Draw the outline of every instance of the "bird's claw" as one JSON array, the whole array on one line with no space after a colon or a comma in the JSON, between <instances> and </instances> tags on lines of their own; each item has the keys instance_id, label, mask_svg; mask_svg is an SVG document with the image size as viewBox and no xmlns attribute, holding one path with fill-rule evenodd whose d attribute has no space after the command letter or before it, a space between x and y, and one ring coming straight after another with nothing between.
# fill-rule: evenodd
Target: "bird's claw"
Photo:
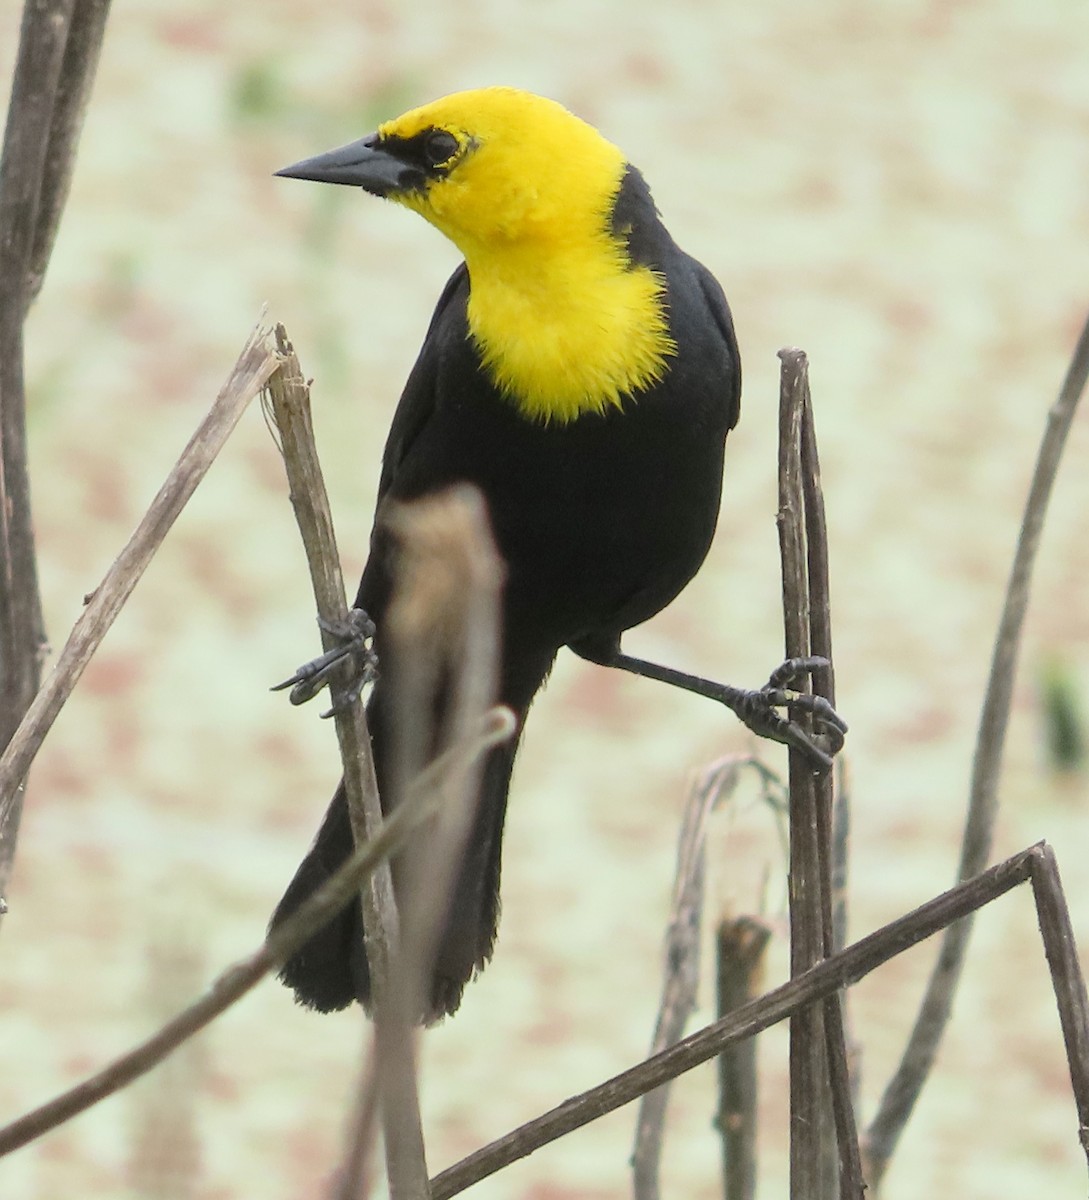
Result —
<instances>
[{"instance_id":1,"label":"bird's claw","mask_svg":"<svg viewBox=\"0 0 1089 1200\"><path fill-rule=\"evenodd\" d=\"M293 705L300 705L313 699L322 688L335 683L341 666L347 662L351 671L348 688L335 696L331 708L321 715L327 718L349 707L360 695L364 687L377 677L377 657L373 645L375 625L362 609L352 608L344 622L330 622L318 617L319 626L339 643L298 668L292 676L270 689L275 691L291 688L289 699Z\"/></svg>"},{"instance_id":2,"label":"bird's claw","mask_svg":"<svg viewBox=\"0 0 1089 1200\"><path fill-rule=\"evenodd\" d=\"M741 693L734 710L744 724L757 735L778 741L798 751L822 772L830 769L835 755L843 747L848 725L824 697L792 690L789 686L801 677L831 664L824 657L811 656L787 660L773 671L765 687ZM793 718L796 711L810 714L815 728L810 731ZM786 708L789 716L784 717L776 710Z\"/></svg>"}]
</instances>

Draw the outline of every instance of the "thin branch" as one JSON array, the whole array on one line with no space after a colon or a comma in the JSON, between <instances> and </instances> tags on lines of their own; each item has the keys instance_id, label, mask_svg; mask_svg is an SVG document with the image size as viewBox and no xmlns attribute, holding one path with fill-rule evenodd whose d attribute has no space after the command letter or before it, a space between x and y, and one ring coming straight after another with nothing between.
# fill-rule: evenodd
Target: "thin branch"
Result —
<instances>
[{"instance_id":1,"label":"thin branch","mask_svg":"<svg viewBox=\"0 0 1089 1200\"><path fill-rule=\"evenodd\" d=\"M827 659L827 663L813 672L813 690L835 705L835 685L832 637L830 591L830 572L826 517L814 417L807 368L803 360L801 385L800 464L804 513L806 556L806 571L809 599L809 653Z\"/></svg>"},{"instance_id":2,"label":"thin branch","mask_svg":"<svg viewBox=\"0 0 1089 1200\"><path fill-rule=\"evenodd\" d=\"M965 880L979 872L990 856L998 804L998 784L1022 630L1028 603L1031 579L1049 500L1072 421L1089 375L1089 318L1082 329L1057 400L1050 410L1033 474L996 639L977 739L958 877ZM871 1185L878 1186L932 1067L952 1009L971 931L970 920L947 929L904 1054L882 1097L877 1113L867 1131L864 1146Z\"/></svg>"},{"instance_id":3,"label":"thin branch","mask_svg":"<svg viewBox=\"0 0 1089 1200\"><path fill-rule=\"evenodd\" d=\"M835 795L832 814L832 948L836 952L847 944L848 919L847 897L849 870L849 850L851 826L850 785L850 771L844 756L840 755L836 762L836 774Z\"/></svg>"},{"instance_id":4,"label":"thin branch","mask_svg":"<svg viewBox=\"0 0 1089 1200\"><path fill-rule=\"evenodd\" d=\"M389 511L384 524L397 545L393 593L384 617L382 645L396 740L391 802L395 807L405 782L442 746L478 721L480 712L493 702L498 686L499 596L504 571L492 539L485 501L474 488L463 485ZM397 864L403 880L402 946L395 963L389 1002L376 1008L376 1048L384 1102L396 1097L406 1078L405 1064L414 1065L418 1035L415 1021L431 1011L433 966L463 862L480 795L479 772L461 777L428 836L411 844ZM400 1162L389 1155L391 1200L418 1200L428 1195L428 1172L421 1139L418 1151L398 1127ZM390 1119L386 1120L387 1147L391 1139ZM410 1118L407 1101L398 1107Z\"/></svg>"},{"instance_id":5,"label":"thin branch","mask_svg":"<svg viewBox=\"0 0 1089 1200\"><path fill-rule=\"evenodd\" d=\"M802 413L804 408L808 366L804 350L789 348L778 351L781 362L779 422L779 486L777 518L781 555L785 649L788 657L801 657L810 655L809 603L807 563L805 540L805 509L802 479L801 442ZM812 940L819 945L819 934Z\"/></svg>"},{"instance_id":6,"label":"thin branch","mask_svg":"<svg viewBox=\"0 0 1089 1200\"><path fill-rule=\"evenodd\" d=\"M42 285L68 195L81 131L97 68L111 0L74 0L65 41L60 76L53 103L37 210L33 243L26 267L26 308L37 297Z\"/></svg>"},{"instance_id":7,"label":"thin branch","mask_svg":"<svg viewBox=\"0 0 1089 1200\"><path fill-rule=\"evenodd\" d=\"M130 539L91 596L71 631L53 670L36 696L0 759L0 830L6 830L22 781L44 739L90 659L136 585L172 525L226 441L250 400L258 393L278 364L269 329L263 322L256 325L215 402L198 427Z\"/></svg>"},{"instance_id":8,"label":"thin branch","mask_svg":"<svg viewBox=\"0 0 1089 1200\"><path fill-rule=\"evenodd\" d=\"M244 995L264 977L280 968L310 936L345 906L363 879L404 845L418 827L431 819L447 800L449 780L460 775L491 748L510 737L514 725L506 709L494 709L473 736L436 761L422 774L403 804L385 821L372 840L360 847L336 873L269 936L259 949L220 974L203 997L146 1040L82 1083L0 1129L0 1156L10 1153L75 1116L145 1074Z\"/></svg>"},{"instance_id":9,"label":"thin branch","mask_svg":"<svg viewBox=\"0 0 1089 1200\"><path fill-rule=\"evenodd\" d=\"M269 380L268 394L283 453L290 495L308 561L325 651L336 645L335 629L344 627L348 610L329 503L314 440L308 386L283 325L276 326L276 338L283 368ZM387 1166L392 1194L410 1197L426 1185L427 1173L412 1050L409 1042L396 1054L380 1054L383 1065L377 1075L364 1063L363 1073L381 1080L384 1096L381 1109L385 1125ZM371 840L382 823L382 811L365 714L358 697L349 707L341 702L349 682L346 662L339 687L334 688L333 706L352 833L357 847ZM373 1002L376 1013L388 1012L394 1001L394 975L400 924L388 862L363 882L360 899ZM354 1128L338 1185L344 1195L359 1195L360 1182L368 1175L368 1158L363 1149L372 1143L369 1124L376 1106L366 1094L357 1113L361 1125ZM380 1033L389 1026L385 1019L378 1024Z\"/></svg>"},{"instance_id":10,"label":"thin branch","mask_svg":"<svg viewBox=\"0 0 1089 1200\"><path fill-rule=\"evenodd\" d=\"M805 530L806 506L802 479L801 432L807 386L807 358L802 350L780 350L781 376L779 423L779 506L777 516L781 555L786 657L810 656L810 605ZM835 1159L829 1098L824 1014L817 1005L796 1014L790 1026L790 1200L831 1200L835 1189ZM791 975L800 975L826 956L824 900L830 889L823 876L817 792L812 768L803 755L792 749L789 755L789 888Z\"/></svg>"},{"instance_id":11,"label":"thin branch","mask_svg":"<svg viewBox=\"0 0 1089 1200\"><path fill-rule=\"evenodd\" d=\"M802 390L801 439L800 449L806 537L807 580L809 592L809 652L827 660L827 664L813 673L813 690L835 707L835 683L832 641L829 558L827 528L812 400L806 371ZM823 1013L828 1080L836 1138L839 1192L843 1200L861 1200L865 1188L854 1107L846 1024L846 993L826 1000ZM820 888L820 920L824 956L833 953L844 944L843 928L846 922L846 797L834 798L834 772L811 778L815 805ZM830 1183L837 1172L827 1167Z\"/></svg>"},{"instance_id":12,"label":"thin branch","mask_svg":"<svg viewBox=\"0 0 1089 1200\"><path fill-rule=\"evenodd\" d=\"M81 123L101 45L108 0L29 0L25 5L0 167L0 561L0 749L8 745L40 685L46 643L33 536L26 441L23 325L27 309L40 290L67 195ZM0 915L7 910L3 897L13 868L24 786L22 782L0 815Z\"/></svg>"},{"instance_id":13,"label":"thin branch","mask_svg":"<svg viewBox=\"0 0 1089 1200\"><path fill-rule=\"evenodd\" d=\"M963 916L987 904L1027 880L1045 845L1041 842L1000 863L975 878L953 888L805 972L654 1057L573 1098L471 1154L431 1180L431 1200L446 1200L552 1141L619 1108L665 1082L709 1060L726 1049L790 1017L807 1006L832 995Z\"/></svg>"},{"instance_id":14,"label":"thin branch","mask_svg":"<svg viewBox=\"0 0 1089 1200\"><path fill-rule=\"evenodd\" d=\"M847 944L848 926L848 886L850 819L850 774L846 758L842 754L837 757L835 766L836 778L832 811L831 848L831 953L838 953ZM840 998L840 1007L846 1056L847 1088L852 1101L851 1120L859 1100L862 1053L862 1048L851 1032L849 997L845 991ZM849 1142L857 1156L856 1165L860 1177L865 1179L859 1134L856 1126Z\"/></svg>"},{"instance_id":15,"label":"thin branch","mask_svg":"<svg viewBox=\"0 0 1089 1200\"><path fill-rule=\"evenodd\" d=\"M757 1076L755 1038L751 1038L719 1055L719 1107L715 1122L722 1136L724 1184L724 1200L754 1200L756 1192ZM763 979L766 949L771 937L771 929L764 921L748 916L721 921L717 933L717 1012L721 1020L757 997Z\"/></svg>"},{"instance_id":16,"label":"thin branch","mask_svg":"<svg viewBox=\"0 0 1089 1200\"><path fill-rule=\"evenodd\" d=\"M75 0L39 0L25 4L0 162L0 254L3 285L4 308L13 310L20 326L29 301L27 276L37 232L38 215L48 155L51 128Z\"/></svg>"},{"instance_id":17,"label":"thin branch","mask_svg":"<svg viewBox=\"0 0 1089 1200\"><path fill-rule=\"evenodd\" d=\"M397 664L386 676L391 688L401 776L409 778L439 747L479 721L479 714L493 702L498 688L499 636L499 594L505 572L493 541L485 503L478 490L464 485L389 511L384 524L398 545L394 589L384 623L386 660ZM411 900L404 915L405 937L398 1003L403 1017L426 1013L431 1009L430 983L431 967L476 810L480 780L467 777L460 781L462 790L425 843L407 855L405 893ZM443 714L436 729L435 712Z\"/></svg>"},{"instance_id":18,"label":"thin branch","mask_svg":"<svg viewBox=\"0 0 1089 1200\"><path fill-rule=\"evenodd\" d=\"M47 0L25 5L0 164L0 750L8 744L39 687L45 639L34 544L27 456L23 326L28 299L27 276L35 234L51 116L60 75L73 0ZM22 807L22 772L9 802L0 809L0 902L11 874Z\"/></svg>"},{"instance_id":19,"label":"thin branch","mask_svg":"<svg viewBox=\"0 0 1089 1200\"><path fill-rule=\"evenodd\" d=\"M1044 844L1034 859L1031 879L1040 931L1057 1004L1079 1121L1079 1141L1089 1161L1089 1003L1068 907L1054 855L1050 847Z\"/></svg>"},{"instance_id":20,"label":"thin branch","mask_svg":"<svg viewBox=\"0 0 1089 1200\"><path fill-rule=\"evenodd\" d=\"M670 914L666 935L664 985L650 1055L657 1054L680 1040L696 1002L699 976L699 947L704 895L706 825L711 810L736 787L739 767L748 757L731 756L703 771L690 788L681 824ZM636 1200L657 1200L660 1191L659 1174L669 1093L666 1085L644 1095L639 1109L632 1160L633 1192Z\"/></svg>"},{"instance_id":21,"label":"thin branch","mask_svg":"<svg viewBox=\"0 0 1089 1200\"><path fill-rule=\"evenodd\" d=\"M268 381L267 391L285 465L291 500L307 559L324 649L331 650L339 643L332 630L343 626L347 617L345 591L330 508L314 440L308 385L282 323L275 331L281 367ZM355 841L358 846L373 836L383 822L369 734L362 705L357 702L346 708L338 703L346 679L334 694L334 717ZM398 921L389 868L384 866L369 878L361 896L373 990L378 997L388 986Z\"/></svg>"}]
</instances>

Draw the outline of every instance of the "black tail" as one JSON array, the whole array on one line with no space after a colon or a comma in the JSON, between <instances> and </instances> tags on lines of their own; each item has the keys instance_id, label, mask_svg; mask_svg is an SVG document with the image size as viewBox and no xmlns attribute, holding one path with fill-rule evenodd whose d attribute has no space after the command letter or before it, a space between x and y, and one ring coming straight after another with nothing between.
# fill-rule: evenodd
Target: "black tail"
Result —
<instances>
[{"instance_id":1,"label":"black tail","mask_svg":"<svg viewBox=\"0 0 1089 1200\"><path fill-rule=\"evenodd\" d=\"M456 1011L465 986L492 954L498 923L502 833L516 741L493 749L485 765L475 821L467 842L463 864L452 894L445 929L440 935L433 970L428 1021ZM357 1000L370 1007L370 979L365 952L359 900L353 900L286 963L279 976L293 990L299 1003L322 1012L341 1010ZM293 913L352 853L353 843L343 783L337 789L315 841L272 916L271 930Z\"/></svg>"}]
</instances>

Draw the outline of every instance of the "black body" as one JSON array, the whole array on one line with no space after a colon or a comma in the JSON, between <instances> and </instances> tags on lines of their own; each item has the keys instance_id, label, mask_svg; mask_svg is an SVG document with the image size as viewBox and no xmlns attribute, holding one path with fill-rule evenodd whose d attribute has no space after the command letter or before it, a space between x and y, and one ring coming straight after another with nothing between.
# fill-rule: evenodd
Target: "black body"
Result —
<instances>
[{"instance_id":1,"label":"black body","mask_svg":"<svg viewBox=\"0 0 1089 1200\"><path fill-rule=\"evenodd\" d=\"M629 167L613 212L613 230L626 241L632 262L648 264L664 277L670 331L677 348L660 383L626 398L623 407L563 424L532 422L490 384L468 332L466 310L471 279L462 264L444 290L393 421L384 454L375 531L356 601L376 622L378 655L389 584L380 513L386 500L408 500L464 480L476 485L486 498L498 547L506 563L500 700L513 708L521 721L563 645L592 660L606 659L624 630L643 622L666 606L696 573L711 543L719 505L725 436L739 417L740 365L728 306L714 277L676 246L658 218L642 176ZM455 1010L466 982L491 954L498 915L501 840L514 745L494 750L486 766L479 808L435 966L432 993L433 1017ZM359 905L353 903L300 951L281 973L302 1003L326 1012L369 997ZM343 789L334 798L317 838L274 915L273 924L289 913L350 853L352 842ZM379 678L368 707L380 786L389 742Z\"/></svg>"}]
</instances>

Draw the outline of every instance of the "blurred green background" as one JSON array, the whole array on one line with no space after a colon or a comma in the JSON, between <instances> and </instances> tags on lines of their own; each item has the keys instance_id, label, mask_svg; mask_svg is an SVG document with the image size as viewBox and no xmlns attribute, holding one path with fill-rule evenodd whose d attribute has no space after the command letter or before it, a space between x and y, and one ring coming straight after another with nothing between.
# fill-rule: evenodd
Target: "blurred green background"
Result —
<instances>
[{"instance_id":1,"label":"blurred green background","mask_svg":"<svg viewBox=\"0 0 1089 1200\"><path fill-rule=\"evenodd\" d=\"M854 809L852 935L858 937L950 884L989 649L1035 447L1089 299L1089 11L1084 4L818 1L807 5L494 0L232 4L146 0L115 5L60 241L28 330L34 501L48 629L58 645L213 397L264 303L286 324L315 387L316 423L349 576L362 566L384 431L455 251L414 216L353 192L272 179L280 165L359 136L401 109L462 87L505 82L553 95L606 132L643 169L675 238L719 275L734 308L747 373L742 425L731 439L720 535L702 575L666 613L627 640L635 652L739 683L758 684L780 656L774 462L778 347L795 343L809 351L830 522L840 708L853 726L848 747ZM333 729L266 689L317 649L308 582L276 452L255 405L181 519L90 668L35 765L2 949L0 1115L4 1120L75 1081L146 1032L252 946L314 830L337 775ZM424 1106L433 1169L643 1056L654 1020L677 821L690 768L751 743L736 721L700 700L565 659L535 708L515 782L505 860L504 917L496 958L453 1020L425 1037ZM320 1197L336 1159L363 1038L358 1013L318 1019L269 982L149 1080L0 1164L3 1199ZM1060 1035L1027 892L999 901L980 918L952 1030L887 1182L886 1200L1085 1195ZM1089 416L1077 423L1044 541L1015 701L996 854L1047 836L1055 844L1081 937L1089 935L1086 779L1054 746L1089 661ZM487 1198L624 1197L634 1111L629 1108L543 1151L472 1193ZM781 916L783 863L770 819L748 795L715 819L711 910L752 911L762 900ZM935 948L922 946L851 992L866 1119L903 1044ZM712 1067L687 1075L672 1099L664 1194L701 1200L719 1195ZM785 1195L785 1032L761 1039L763 1197ZM0 7L0 76L9 79L21 5ZM770 982L786 969L780 937ZM697 1020L713 1013L708 982Z\"/></svg>"}]
</instances>

